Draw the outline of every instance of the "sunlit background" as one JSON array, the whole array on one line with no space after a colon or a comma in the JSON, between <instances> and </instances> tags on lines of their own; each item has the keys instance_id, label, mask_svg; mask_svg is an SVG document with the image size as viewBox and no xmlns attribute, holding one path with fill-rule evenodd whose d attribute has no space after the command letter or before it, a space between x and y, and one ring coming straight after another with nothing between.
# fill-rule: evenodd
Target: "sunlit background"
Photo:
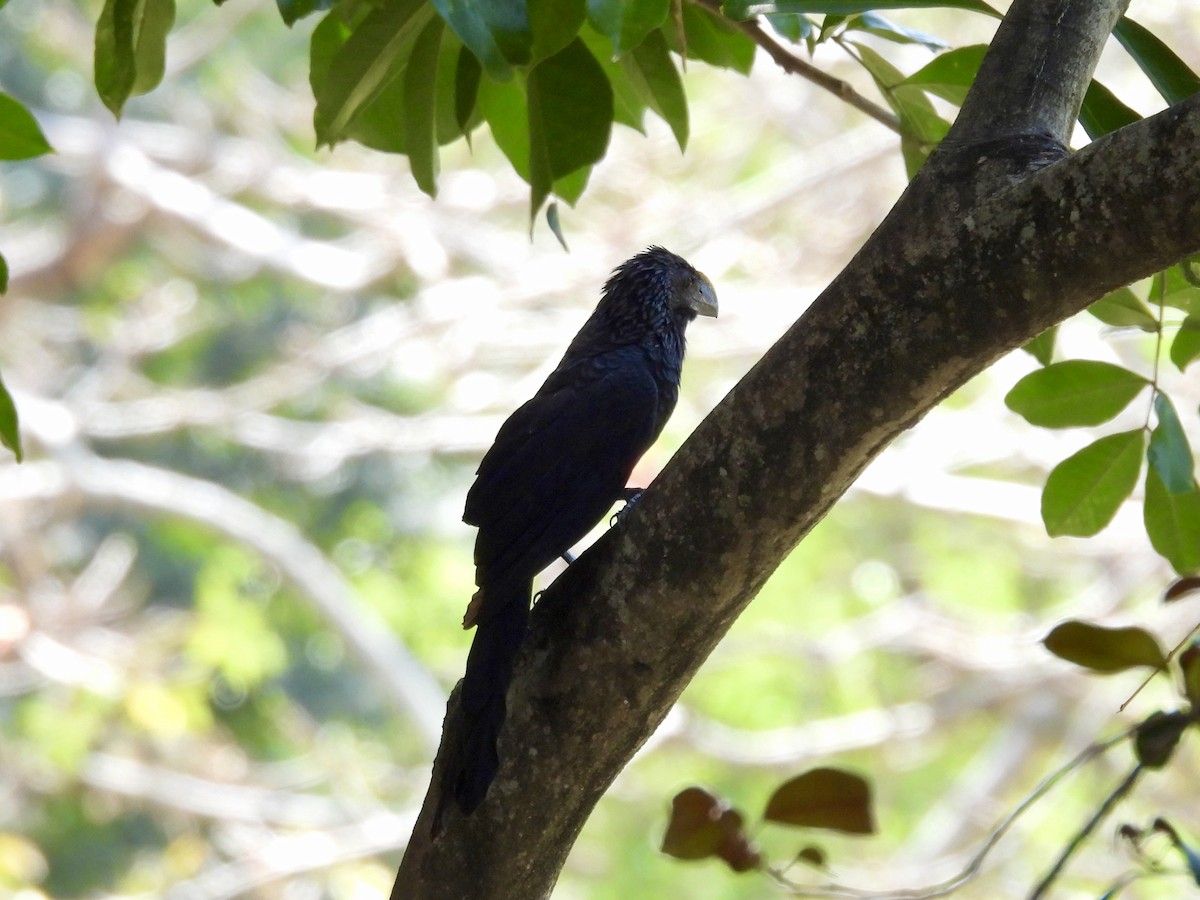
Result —
<instances>
[{"instance_id":1,"label":"sunlit background","mask_svg":"<svg viewBox=\"0 0 1200 900\"><path fill-rule=\"evenodd\" d=\"M181 1L164 84L113 121L89 83L96 3L12 0L0 12L0 86L33 109L57 153L0 167L0 242L13 274L0 306L0 368L20 410L27 462L0 457L0 889L15 897L366 898L386 894L426 786L447 693L461 673L470 637L459 624L472 590L471 531L459 519L474 467L506 414L533 393L589 311L610 268L652 242L684 254L717 284L722 318L693 325L681 405L634 478L648 483L697 424L842 267L904 189L896 135L761 57L750 80L689 64L692 139L682 155L664 123L649 118L645 137L620 126L579 207L561 210L568 254L539 219L530 238L527 190L486 135L445 149L437 200L419 193L404 161L349 145L315 153L306 45L317 16L286 29L268 0ZM691 783L710 787L755 820L775 784L813 765L839 765L870 778L881 833L858 839L766 827L756 837L779 868L809 842L827 850L829 872L792 868L792 878L873 888L918 888L952 876L1033 786L1080 750L1173 702L1162 678L1117 713L1143 676L1087 677L1039 645L1050 626L1069 617L1145 625L1170 647L1199 619L1196 603L1160 604L1171 571L1150 549L1134 502L1095 540L1047 539L1038 506L1047 470L1096 435L1034 429L1004 408L1003 393L1036 363L1018 351L951 398L888 450L777 572L586 826L555 894L562 898L757 898L774 893L767 877L671 860L657 853L672 794ZM1125 746L1076 773L1017 823L959 897L1023 896L1132 763ZM1141 785L1071 865L1062 895L1096 896L1135 863L1113 830L1162 815L1198 835L1195 746ZM1060 353L1151 370L1154 338L1080 318L1062 329ZM1185 3L1140 0L1130 12L1200 68L1200 13ZM987 40L994 25L979 15L924 12L897 17L956 46ZM1156 92L1112 45L1100 78L1141 114L1161 108ZM868 77L833 48L821 47L815 62L874 96ZM875 44L906 72L929 60L927 49ZM1176 897L1188 888L1171 879L1138 883L1127 896ZM1200 390L1170 371L1172 393L1194 410ZM1146 417L1146 396L1129 408L1129 428Z\"/></svg>"}]
</instances>

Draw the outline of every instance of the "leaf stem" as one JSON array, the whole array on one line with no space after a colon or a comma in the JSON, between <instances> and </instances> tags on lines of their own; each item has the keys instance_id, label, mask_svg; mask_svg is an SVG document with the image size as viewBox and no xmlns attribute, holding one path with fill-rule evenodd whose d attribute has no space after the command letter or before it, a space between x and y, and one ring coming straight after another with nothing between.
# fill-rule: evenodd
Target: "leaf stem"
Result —
<instances>
[{"instance_id":1,"label":"leaf stem","mask_svg":"<svg viewBox=\"0 0 1200 900\"><path fill-rule=\"evenodd\" d=\"M1144 428L1148 433L1150 429L1150 416L1155 404L1156 397L1160 390L1158 384L1164 323L1166 270L1157 273L1152 284L1157 287L1157 304L1158 310L1155 348L1151 381L1152 391L1151 401L1148 405Z\"/></svg>"}]
</instances>

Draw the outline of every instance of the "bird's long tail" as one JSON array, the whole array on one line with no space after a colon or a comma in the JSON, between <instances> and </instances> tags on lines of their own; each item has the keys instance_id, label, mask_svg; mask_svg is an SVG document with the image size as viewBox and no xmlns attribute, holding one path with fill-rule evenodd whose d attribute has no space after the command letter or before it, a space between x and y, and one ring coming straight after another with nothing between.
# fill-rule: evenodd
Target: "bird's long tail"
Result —
<instances>
[{"instance_id":1,"label":"bird's long tail","mask_svg":"<svg viewBox=\"0 0 1200 900\"><path fill-rule=\"evenodd\" d=\"M514 663L527 626L531 596L531 583L519 583L481 588L481 603L475 604L477 629L469 654L460 695L464 723L461 743L449 761L443 780L441 803L442 811L451 795L463 813L471 813L482 802L499 767L497 742L506 714L506 694L512 678Z\"/></svg>"}]
</instances>

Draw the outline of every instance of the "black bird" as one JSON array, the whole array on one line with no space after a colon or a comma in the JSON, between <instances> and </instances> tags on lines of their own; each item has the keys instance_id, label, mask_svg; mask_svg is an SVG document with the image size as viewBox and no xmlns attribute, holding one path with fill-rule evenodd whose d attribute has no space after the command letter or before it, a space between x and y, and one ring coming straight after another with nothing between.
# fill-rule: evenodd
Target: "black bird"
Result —
<instances>
[{"instance_id":1,"label":"black bird","mask_svg":"<svg viewBox=\"0 0 1200 900\"><path fill-rule=\"evenodd\" d=\"M449 757L435 829L439 828L450 794L464 813L470 813L482 802L499 766L497 741L506 713L505 700L517 653L527 626L533 577L585 536L619 498L630 496L625 487L636 463L661 432L676 403L685 348L685 328L696 316L717 316L717 297L709 279L680 257L660 247L651 247L620 265L606 283L599 304L568 347L563 359L534 396L507 419L480 465L466 500L464 522L478 527L474 557L478 589L464 618L464 627L477 626L461 688L465 740Z\"/></svg>"}]
</instances>

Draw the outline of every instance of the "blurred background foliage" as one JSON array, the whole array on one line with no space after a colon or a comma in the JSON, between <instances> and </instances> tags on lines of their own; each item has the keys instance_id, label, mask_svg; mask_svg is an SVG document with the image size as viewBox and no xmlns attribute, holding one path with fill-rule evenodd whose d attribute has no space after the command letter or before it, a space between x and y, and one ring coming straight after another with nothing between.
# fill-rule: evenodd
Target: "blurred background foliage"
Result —
<instances>
[{"instance_id":1,"label":"blurred background foliage","mask_svg":"<svg viewBox=\"0 0 1200 900\"><path fill-rule=\"evenodd\" d=\"M21 413L26 462L0 461L0 890L16 897L359 898L385 894L426 786L446 694L460 674L470 636L458 626L472 589L471 531L458 521L473 468L505 415L533 391L589 310L610 267L652 242L685 254L718 284L723 317L693 330L682 404L634 480L648 483L695 425L841 267L903 189L905 170L895 134L759 58L748 80L689 63L690 141L684 156L665 122L649 119L645 137L619 127L578 208L562 214L570 255L541 226L528 238L528 190L486 134L444 149L437 201L419 192L404 160L349 144L315 152L307 51L315 16L286 29L268 0L180 1L161 88L128 102L117 125L90 84L96 2L11 0L0 13L0 86L35 112L55 154L0 168L0 242L13 274L0 308L0 367ZM657 853L671 796L688 783L706 784L754 816L778 783L809 765L836 765L867 775L876 793L877 837L823 839L834 877L867 888L919 887L955 873L1007 812L1063 761L1174 700L1162 678L1118 714L1141 675L1096 678L1049 655L1039 640L1064 617L1143 625L1171 647L1197 620L1196 602L1159 603L1173 573L1150 547L1133 502L1094 540L1045 537L1038 496L1050 468L1096 435L1034 429L1003 406L1004 393L1037 362L1017 352L959 392L886 452L768 583L655 736L601 803L569 859L557 897L751 898L773 890L761 875L732 876L715 860L686 866ZM1130 765L1125 747L1079 771L1017 825L961 897L1022 895ZM1143 827L1158 814L1195 836L1200 765L1193 740L1165 771L1145 780L1113 819ZM1066 355L1112 361L1149 374L1155 338L1083 317L1059 329ZM1062 889L1093 897L1137 864L1108 830L1082 851ZM1131 10L1193 64L1200 59L1200 12L1161 0ZM995 22L966 14L912 11L896 18L959 46L987 41ZM1107 53L1099 77L1142 115L1163 107L1158 94L1120 53ZM870 77L833 47L818 48L817 63L870 93ZM784 865L805 837L767 829L758 837L769 859ZM1177 898L1187 882L1165 877L1136 883L1127 896ZM908 73L929 61L928 49L875 42ZM1197 384L1164 370L1176 403L1195 409ZM1147 413L1137 402L1126 414L1135 428Z\"/></svg>"}]
</instances>

